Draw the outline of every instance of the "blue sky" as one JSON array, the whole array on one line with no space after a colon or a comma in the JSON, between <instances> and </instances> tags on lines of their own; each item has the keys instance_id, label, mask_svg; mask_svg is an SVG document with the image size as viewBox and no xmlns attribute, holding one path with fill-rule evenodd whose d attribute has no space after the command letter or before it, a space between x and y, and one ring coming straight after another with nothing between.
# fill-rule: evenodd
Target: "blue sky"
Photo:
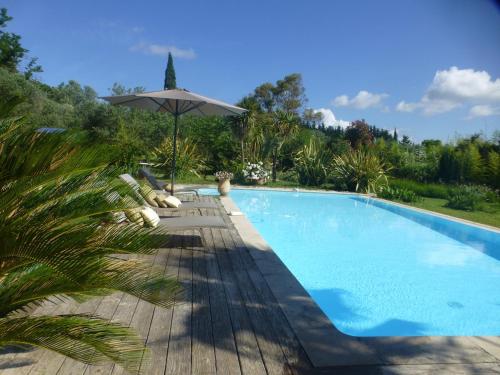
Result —
<instances>
[{"instance_id":1,"label":"blue sky","mask_svg":"<svg viewBox=\"0 0 500 375\"><path fill-rule=\"evenodd\" d=\"M150 90L162 89L167 51L173 52L178 85L198 93L234 103L264 81L274 82L289 73L298 72L303 75L309 107L322 110L328 123L345 125L346 121L364 118L370 123L385 128L395 128L417 140L428 138L454 139L457 134L466 135L481 131L490 134L500 126L500 11L493 2L485 0L304 1L159 1L119 1L7 0L2 3L14 18L8 29L22 35L23 44L45 69L39 78L50 85L73 79L95 88L100 95L106 95L115 81L128 87L143 86Z\"/></svg>"}]
</instances>

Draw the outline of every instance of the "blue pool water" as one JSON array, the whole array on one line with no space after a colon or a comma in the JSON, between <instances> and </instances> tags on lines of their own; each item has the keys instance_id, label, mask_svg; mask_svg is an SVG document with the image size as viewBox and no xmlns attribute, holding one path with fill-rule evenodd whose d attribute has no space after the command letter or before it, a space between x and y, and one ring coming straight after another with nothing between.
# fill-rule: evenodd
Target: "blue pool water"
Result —
<instances>
[{"instance_id":1,"label":"blue pool water","mask_svg":"<svg viewBox=\"0 0 500 375\"><path fill-rule=\"evenodd\" d=\"M356 336L485 335L500 335L500 233L468 225L383 202L353 195L283 192L259 190L231 190L231 197L339 330L347 334Z\"/></svg>"}]
</instances>

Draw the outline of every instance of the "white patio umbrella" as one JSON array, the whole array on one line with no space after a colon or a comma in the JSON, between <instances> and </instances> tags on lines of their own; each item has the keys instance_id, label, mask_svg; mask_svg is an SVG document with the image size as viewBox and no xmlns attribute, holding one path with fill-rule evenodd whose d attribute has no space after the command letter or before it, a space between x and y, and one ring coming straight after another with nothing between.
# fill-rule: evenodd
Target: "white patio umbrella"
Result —
<instances>
[{"instance_id":1,"label":"white patio umbrella","mask_svg":"<svg viewBox=\"0 0 500 375\"><path fill-rule=\"evenodd\" d=\"M179 116L187 113L198 116L235 116L240 115L246 111L245 109L228 104L224 102L199 95L184 89L172 89L167 90L118 96L101 97L113 105L118 105L149 110L156 112L166 112L171 113L174 117L173 152L171 183L171 194L174 195L175 172L176 162L176 149L178 122Z\"/></svg>"}]
</instances>

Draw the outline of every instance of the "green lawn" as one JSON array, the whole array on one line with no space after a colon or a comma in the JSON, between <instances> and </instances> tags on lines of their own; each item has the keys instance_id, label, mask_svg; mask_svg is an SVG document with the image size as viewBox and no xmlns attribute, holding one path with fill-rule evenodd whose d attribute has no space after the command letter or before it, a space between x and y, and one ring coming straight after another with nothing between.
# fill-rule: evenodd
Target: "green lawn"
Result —
<instances>
[{"instance_id":1,"label":"green lawn","mask_svg":"<svg viewBox=\"0 0 500 375\"><path fill-rule=\"evenodd\" d=\"M445 207L447 200L436 198L422 198L421 201L414 203L405 203L420 208L468 220L500 228L500 205L498 204L485 203L482 210L474 211L464 211Z\"/></svg>"}]
</instances>

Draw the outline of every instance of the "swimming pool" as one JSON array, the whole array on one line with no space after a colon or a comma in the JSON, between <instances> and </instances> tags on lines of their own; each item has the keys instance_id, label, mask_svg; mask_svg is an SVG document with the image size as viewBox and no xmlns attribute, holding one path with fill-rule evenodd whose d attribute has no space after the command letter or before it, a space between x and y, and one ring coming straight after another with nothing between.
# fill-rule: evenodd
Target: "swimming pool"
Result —
<instances>
[{"instance_id":1,"label":"swimming pool","mask_svg":"<svg viewBox=\"0 0 500 375\"><path fill-rule=\"evenodd\" d=\"M354 195L271 191L267 190L232 190L231 197L337 328L346 334L356 336L419 336L500 335L500 233L450 220L383 202ZM201 193L212 193L206 189Z\"/></svg>"}]
</instances>

